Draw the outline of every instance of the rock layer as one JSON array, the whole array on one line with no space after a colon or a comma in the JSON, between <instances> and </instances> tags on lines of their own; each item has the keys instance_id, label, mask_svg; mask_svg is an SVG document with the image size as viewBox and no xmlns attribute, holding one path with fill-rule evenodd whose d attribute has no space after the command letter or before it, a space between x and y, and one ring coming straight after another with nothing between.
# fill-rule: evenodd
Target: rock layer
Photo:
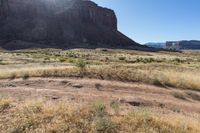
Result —
<instances>
[{"instance_id":1,"label":"rock layer","mask_svg":"<svg viewBox=\"0 0 200 133\"><path fill-rule=\"evenodd\" d=\"M0 0L0 46L9 49L16 49L34 47L45 47L68 48L74 48L78 47L91 48L101 47L116 48L142 48L142 46L133 41L118 31L117 26L117 19L114 11L106 8L101 7L91 1L85 0Z\"/></svg>"}]
</instances>

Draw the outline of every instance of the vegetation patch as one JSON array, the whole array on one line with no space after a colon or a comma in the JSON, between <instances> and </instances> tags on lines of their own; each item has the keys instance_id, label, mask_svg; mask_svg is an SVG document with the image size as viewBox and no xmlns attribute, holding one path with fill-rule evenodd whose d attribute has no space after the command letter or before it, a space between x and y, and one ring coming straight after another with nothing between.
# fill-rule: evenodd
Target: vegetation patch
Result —
<instances>
[{"instance_id":1,"label":"vegetation patch","mask_svg":"<svg viewBox=\"0 0 200 133\"><path fill-rule=\"evenodd\" d=\"M183 100L187 100L186 99L185 95L179 92L172 92L171 94L176 98Z\"/></svg>"},{"instance_id":2,"label":"vegetation patch","mask_svg":"<svg viewBox=\"0 0 200 133\"><path fill-rule=\"evenodd\" d=\"M55 101L47 101L34 99L31 101L22 102L16 101L14 102L7 99L0 99L0 107L1 111L0 120L1 121L0 126L1 132L18 132L22 133L33 132L39 132L43 133L50 132L72 132L95 133L93 132L102 133L121 133L119 132L131 133L136 132L134 133L148 132L161 133L159 132L166 133L172 132L175 133L195 133L200 132L199 121L195 118L182 115L184 114L169 113L165 114L159 111L153 110L152 111L141 107L137 108L130 109L123 113L123 116L120 112L111 115L107 109L107 105L101 102L95 103L95 106L87 105L72 104L62 101L57 101L55 105ZM2 110L6 110L6 113L3 113ZM10 104L15 104L15 106L10 106Z\"/></svg>"},{"instance_id":3,"label":"vegetation patch","mask_svg":"<svg viewBox=\"0 0 200 133\"><path fill-rule=\"evenodd\" d=\"M0 65L0 78L3 79L8 78L12 79L19 78L27 79L29 77L84 77L93 78L122 81L129 82L137 82L155 85L165 87L172 87L181 89L194 90L200 90L200 77L197 75L200 75L200 52L198 51L166 52L168 51L152 52L148 52L132 50L123 50L101 49L74 49L70 50L50 49L36 49L32 50L6 51L0 51L0 62L6 63L6 65ZM91 67L86 67L89 65Z\"/></svg>"},{"instance_id":4,"label":"vegetation patch","mask_svg":"<svg viewBox=\"0 0 200 133\"><path fill-rule=\"evenodd\" d=\"M196 91L196 93L191 91L186 91L186 93L188 96L190 98L194 100L200 101L200 96L199 93L198 95Z\"/></svg>"}]
</instances>

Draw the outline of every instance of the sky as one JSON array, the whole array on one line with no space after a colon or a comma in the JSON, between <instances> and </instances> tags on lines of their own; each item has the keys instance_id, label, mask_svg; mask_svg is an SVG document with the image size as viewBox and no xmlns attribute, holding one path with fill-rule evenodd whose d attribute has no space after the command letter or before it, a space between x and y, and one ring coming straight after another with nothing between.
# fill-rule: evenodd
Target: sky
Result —
<instances>
[{"instance_id":1,"label":"sky","mask_svg":"<svg viewBox=\"0 0 200 133\"><path fill-rule=\"evenodd\" d=\"M186 40L200 40L200 0L92 0L101 6L110 8L114 10L117 16L118 20L118 29L123 33L134 40L142 44L149 42L163 42L167 41Z\"/></svg>"}]
</instances>

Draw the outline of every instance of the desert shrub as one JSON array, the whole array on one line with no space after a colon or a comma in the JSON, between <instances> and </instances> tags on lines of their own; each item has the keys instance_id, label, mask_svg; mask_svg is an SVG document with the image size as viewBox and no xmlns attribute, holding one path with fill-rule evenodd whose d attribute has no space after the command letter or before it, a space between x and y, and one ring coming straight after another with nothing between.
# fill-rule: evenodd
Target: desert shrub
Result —
<instances>
[{"instance_id":1,"label":"desert shrub","mask_svg":"<svg viewBox=\"0 0 200 133\"><path fill-rule=\"evenodd\" d=\"M197 94L197 93L190 91L186 91L186 94L191 98L194 100L200 101L200 95Z\"/></svg>"},{"instance_id":2,"label":"desert shrub","mask_svg":"<svg viewBox=\"0 0 200 133\"><path fill-rule=\"evenodd\" d=\"M115 100L113 100L112 102L111 100L110 107L115 111L116 115L119 111L119 102Z\"/></svg>"},{"instance_id":3,"label":"desert shrub","mask_svg":"<svg viewBox=\"0 0 200 133\"><path fill-rule=\"evenodd\" d=\"M96 83L95 86L96 89L100 91L101 91L101 89L102 85L98 83Z\"/></svg>"},{"instance_id":4,"label":"desert shrub","mask_svg":"<svg viewBox=\"0 0 200 133\"><path fill-rule=\"evenodd\" d=\"M112 122L110 117L106 111L106 106L103 102L99 101L97 101L94 105L94 106L96 113L96 118L95 123L96 129L98 133L116 133L115 124Z\"/></svg>"},{"instance_id":5,"label":"desert shrub","mask_svg":"<svg viewBox=\"0 0 200 133\"><path fill-rule=\"evenodd\" d=\"M152 84L157 86L164 87L166 86L162 83L164 82L158 78L154 78L152 81Z\"/></svg>"},{"instance_id":6,"label":"desert shrub","mask_svg":"<svg viewBox=\"0 0 200 133\"><path fill-rule=\"evenodd\" d=\"M179 58L175 58L171 61L173 62L178 63L183 63L184 61Z\"/></svg>"},{"instance_id":7,"label":"desert shrub","mask_svg":"<svg viewBox=\"0 0 200 133\"><path fill-rule=\"evenodd\" d=\"M138 63L143 61L143 58L141 58L137 57L136 59L136 63L137 61Z\"/></svg>"},{"instance_id":8,"label":"desert shrub","mask_svg":"<svg viewBox=\"0 0 200 133\"><path fill-rule=\"evenodd\" d=\"M76 64L77 67L81 69L85 69L87 64L86 62L82 60L78 60L78 62Z\"/></svg>"},{"instance_id":9,"label":"desert shrub","mask_svg":"<svg viewBox=\"0 0 200 133\"><path fill-rule=\"evenodd\" d=\"M97 115L101 117L105 115L106 111L106 105L101 101L97 101L94 105L95 110L97 114Z\"/></svg>"},{"instance_id":10,"label":"desert shrub","mask_svg":"<svg viewBox=\"0 0 200 133\"><path fill-rule=\"evenodd\" d=\"M0 113L5 110L9 108L11 104L12 100L9 98L4 96L0 96Z\"/></svg>"},{"instance_id":11,"label":"desert shrub","mask_svg":"<svg viewBox=\"0 0 200 133\"><path fill-rule=\"evenodd\" d=\"M10 78L9 76L10 80L14 80L17 76L16 77L16 73L11 73Z\"/></svg>"},{"instance_id":12,"label":"desert shrub","mask_svg":"<svg viewBox=\"0 0 200 133\"><path fill-rule=\"evenodd\" d=\"M76 56L74 52L71 51L67 53L68 58L69 57L73 57L76 58Z\"/></svg>"},{"instance_id":13,"label":"desert shrub","mask_svg":"<svg viewBox=\"0 0 200 133\"><path fill-rule=\"evenodd\" d=\"M45 57L44 60L48 60L49 62L50 58L51 57Z\"/></svg>"},{"instance_id":14,"label":"desert shrub","mask_svg":"<svg viewBox=\"0 0 200 133\"><path fill-rule=\"evenodd\" d=\"M155 61L155 59L153 58L147 58L137 57L136 60L136 62L140 63L138 62L147 63L151 63Z\"/></svg>"},{"instance_id":15,"label":"desert shrub","mask_svg":"<svg viewBox=\"0 0 200 133\"><path fill-rule=\"evenodd\" d=\"M22 78L23 80L27 80L30 76L28 73L24 73L22 76Z\"/></svg>"},{"instance_id":16,"label":"desert shrub","mask_svg":"<svg viewBox=\"0 0 200 133\"><path fill-rule=\"evenodd\" d=\"M125 60L127 58L125 57L120 57L117 59L121 60Z\"/></svg>"},{"instance_id":17,"label":"desert shrub","mask_svg":"<svg viewBox=\"0 0 200 133\"><path fill-rule=\"evenodd\" d=\"M96 120L96 126L95 124L97 132L100 133L116 133L117 132L116 127L113 122L112 122L110 117L108 116L104 116L102 117L98 117Z\"/></svg>"},{"instance_id":18,"label":"desert shrub","mask_svg":"<svg viewBox=\"0 0 200 133\"><path fill-rule=\"evenodd\" d=\"M105 49L103 49L100 51L106 52L109 50L107 49L103 48Z\"/></svg>"},{"instance_id":19,"label":"desert shrub","mask_svg":"<svg viewBox=\"0 0 200 133\"><path fill-rule=\"evenodd\" d=\"M84 77L83 76L85 75L87 63L85 61L81 60L79 60L76 64L76 65L80 70L80 76Z\"/></svg>"},{"instance_id":20,"label":"desert shrub","mask_svg":"<svg viewBox=\"0 0 200 133\"><path fill-rule=\"evenodd\" d=\"M106 59L104 60L109 61L109 58L107 57L104 58Z\"/></svg>"},{"instance_id":21,"label":"desert shrub","mask_svg":"<svg viewBox=\"0 0 200 133\"><path fill-rule=\"evenodd\" d=\"M179 92L172 92L171 95L172 95L176 98L183 100L186 100L185 95L183 93Z\"/></svg>"},{"instance_id":22,"label":"desert shrub","mask_svg":"<svg viewBox=\"0 0 200 133\"><path fill-rule=\"evenodd\" d=\"M60 58L59 61L61 62L65 62L66 60L66 58Z\"/></svg>"}]
</instances>

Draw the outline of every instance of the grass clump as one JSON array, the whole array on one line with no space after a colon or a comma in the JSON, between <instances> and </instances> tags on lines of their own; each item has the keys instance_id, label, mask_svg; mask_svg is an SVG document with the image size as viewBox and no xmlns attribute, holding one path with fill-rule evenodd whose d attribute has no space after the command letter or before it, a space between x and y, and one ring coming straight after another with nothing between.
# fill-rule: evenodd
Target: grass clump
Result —
<instances>
[{"instance_id":1,"label":"grass clump","mask_svg":"<svg viewBox=\"0 0 200 133\"><path fill-rule=\"evenodd\" d=\"M119 113L119 109L120 105L119 107L119 102L115 100L113 100L112 102L111 100L110 106L115 112L116 114Z\"/></svg>"},{"instance_id":2,"label":"grass clump","mask_svg":"<svg viewBox=\"0 0 200 133\"><path fill-rule=\"evenodd\" d=\"M103 102L99 101L94 104L94 105L96 112L97 115L96 116L95 124L97 132L100 133L115 133L116 131L115 125L114 124L111 120L110 116L109 115L106 111L106 106Z\"/></svg>"},{"instance_id":3,"label":"grass clump","mask_svg":"<svg viewBox=\"0 0 200 133\"><path fill-rule=\"evenodd\" d=\"M186 91L186 93L189 97L190 98L197 101L200 101L200 95L194 92L190 91Z\"/></svg>"},{"instance_id":4,"label":"grass clump","mask_svg":"<svg viewBox=\"0 0 200 133\"><path fill-rule=\"evenodd\" d=\"M99 101L97 101L94 105L95 111L97 112L98 116L102 117L103 116L105 115L106 111L106 106L103 102Z\"/></svg>"},{"instance_id":5,"label":"grass clump","mask_svg":"<svg viewBox=\"0 0 200 133\"><path fill-rule=\"evenodd\" d=\"M0 101L0 105L1 109L6 110L6 113L2 113L0 116L0 128L1 132L24 133L40 132L41 133L59 133L63 132L76 133L82 132L83 133L122 133L120 132L129 133L141 133L145 132L164 133L196 133L200 132L199 126L200 122L194 117L184 116L184 114L170 113L163 113L159 111L146 109L141 107L127 110L121 114L110 114L106 109L106 105L100 101L93 106L87 105L82 105L69 103L62 101L47 101L34 99L31 101L15 101L15 106L9 106L14 102L7 99L9 98L2 98Z\"/></svg>"},{"instance_id":6,"label":"grass clump","mask_svg":"<svg viewBox=\"0 0 200 133\"><path fill-rule=\"evenodd\" d=\"M150 132L157 133L197 133L199 129L196 130L195 126L194 128L195 123L194 121L190 123L189 120L187 123L187 120L183 120L186 118L176 115L178 116L170 115L172 114L164 115L163 114L150 111L144 108L135 108L135 109L131 111L127 114L123 116L116 118L115 119L122 128L123 131L129 133L152 133Z\"/></svg>"},{"instance_id":7,"label":"grass clump","mask_svg":"<svg viewBox=\"0 0 200 133\"><path fill-rule=\"evenodd\" d=\"M87 108L81 108L68 104L63 103L61 102L56 104L51 102L38 101L36 102L26 103L26 104L19 107L15 109L15 113L12 118L14 119L9 123L8 132L18 132L22 133L31 132L51 133L60 132L75 132L73 133L79 132L90 133L94 132L94 129L92 123L93 123L93 119L94 113L91 109Z\"/></svg>"},{"instance_id":8,"label":"grass clump","mask_svg":"<svg viewBox=\"0 0 200 133\"><path fill-rule=\"evenodd\" d=\"M0 113L9 108L11 104L12 101L11 98L6 97L2 96L0 96Z\"/></svg>"},{"instance_id":9,"label":"grass clump","mask_svg":"<svg viewBox=\"0 0 200 133\"><path fill-rule=\"evenodd\" d=\"M59 58L59 61L62 62L66 62L68 60L65 58Z\"/></svg>"},{"instance_id":10,"label":"grass clump","mask_svg":"<svg viewBox=\"0 0 200 133\"><path fill-rule=\"evenodd\" d=\"M82 60L78 60L78 62L76 64L77 67L81 69L85 69L87 64L86 62Z\"/></svg>"},{"instance_id":11,"label":"grass clump","mask_svg":"<svg viewBox=\"0 0 200 133\"><path fill-rule=\"evenodd\" d=\"M22 79L25 80L29 79L30 77L31 76L27 73L25 73L22 75Z\"/></svg>"},{"instance_id":12,"label":"grass clump","mask_svg":"<svg viewBox=\"0 0 200 133\"><path fill-rule=\"evenodd\" d=\"M80 76L83 77L85 75L87 63L85 61L81 60L79 60L76 64L76 65L80 70Z\"/></svg>"},{"instance_id":13,"label":"grass clump","mask_svg":"<svg viewBox=\"0 0 200 133\"><path fill-rule=\"evenodd\" d=\"M184 94L180 92L172 92L171 95L172 95L176 98L183 100L186 100L186 98Z\"/></svg>"},{"instance_id":14,"label":"grass clump","mask_svg":"<svg viewBox=\"0 0 200 133\"><path fill-rule=\"evenodd\" d=\"M1 52L0 60L7 64L1 67L0 78L3 79L8 78L12 79L17 78L22 78L24 75L24 73L28 73L30 77L81 77L98 78L103 79L124 81L129 82L138 82L160 86L165 87L171 87L183 89L194 90L200 90L200 75L200 69L199 71L200 65L199 61L200 57L200 52L198 51L166 52L168 51L153 52L149 52L130 50L121 50L103 49L97 50L81 49L65 50L67 51L56 49L37 49L33 50L24 50L8 52ZM87 64L90 63L90 67L88 69ZM43 63L44 59L49 60L44 62ZM71 62L66 64L62 62ZM19 52L21 55L16 56ZM73 64L77 64L75 68ZM31 55L28 58L27 55ZM118 61L120 60L126 60L124 61Z\"/></svg>"},{"instance_id":15,"label":"grass clump","mask_svg":"<svg viewBox=\"0 0 200 133\"><path fill-rule=\"evenodd\" d=\"M122 61L126 59L126 57L119 57L119 60L123 60Z\"/></svg>"}]
</instances>

